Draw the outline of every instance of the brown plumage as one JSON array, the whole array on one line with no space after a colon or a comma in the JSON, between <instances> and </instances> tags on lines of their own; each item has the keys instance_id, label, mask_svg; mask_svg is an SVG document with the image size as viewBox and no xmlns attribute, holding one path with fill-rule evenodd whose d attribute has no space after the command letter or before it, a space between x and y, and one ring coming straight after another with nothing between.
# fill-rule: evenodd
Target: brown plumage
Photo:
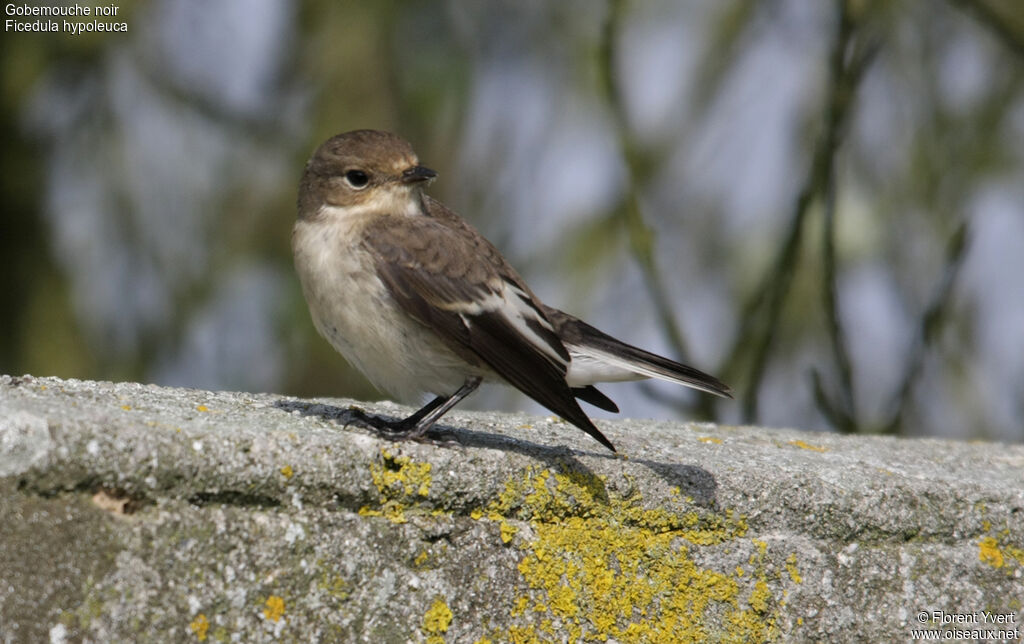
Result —
<instances>
[{"instance_id":1,"label":"brown plumage","mask_svg":"<svg viewBox=\"0 0 1024 644\"><path fill-rule=\"evenodd\" d=\"M362 414L360 421L394 438L418 437L484 379L510 384L594 437L614 452L614 448L580 408L577 398L613 412L617 406L591 385L595 382L656 377L730 397L729 387L696 369L618 341L572 316L542 304L498 250L475 229L442 204L422 194L422 186L437 174L421 166L408 142L385 132L362 130L334 137L321 146L307 165L299 191L299 217L293 233L293 248L300 280L317 329L376 385L407 401L427 392L438 396L410 418L395 423Z\"/></svg>"}]
</instances>

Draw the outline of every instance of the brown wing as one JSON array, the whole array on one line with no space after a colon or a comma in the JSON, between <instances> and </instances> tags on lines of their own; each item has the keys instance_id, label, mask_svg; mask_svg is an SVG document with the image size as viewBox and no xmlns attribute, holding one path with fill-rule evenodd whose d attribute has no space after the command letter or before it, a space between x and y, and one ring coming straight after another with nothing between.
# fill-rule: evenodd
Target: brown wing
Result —
<instances>
[{"instance_id":1,"label":"brown wing","mask_svg":"<svg viewBox=\"0 0 1024 644\"><path fill-rule=\"evenodd\" d=\"M376 257L378 274L401 307L415 319L431 329L455 352L471 363L483 363L525 394L585 431L614 452L613 446L582 411L565 379L570 357L539 304L517 274L495 248L467 224L433 200L427 202L432 216L395 218L383 217L368 226L364 234L364 246Z\"/></svg>"}]
</instances>

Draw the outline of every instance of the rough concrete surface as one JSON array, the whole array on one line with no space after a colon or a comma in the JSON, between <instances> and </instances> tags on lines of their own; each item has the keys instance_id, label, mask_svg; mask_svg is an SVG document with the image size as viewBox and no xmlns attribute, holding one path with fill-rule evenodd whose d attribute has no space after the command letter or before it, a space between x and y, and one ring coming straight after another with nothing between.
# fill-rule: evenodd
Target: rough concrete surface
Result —
<instances>
[{"instance_id":1,"label":"rough concrete surface","mask_svg":"<svg viewBox=\"0 0 1024 644\"><path fill-rule=\"evenodd\" d=\"M622 454L614 457L580 431L554 418L454 411L446 419L443 443L392 443L342 423L347 405L397 417L410 411L398 406L43 378L1 376L0 381L0 642L255 642L266 641L459 642L912 641L918 628L951 639L1020 639L1024 592L1024 446L837 435L704 424L628 420L598 423Z\"/></svg>"}]
</instances>

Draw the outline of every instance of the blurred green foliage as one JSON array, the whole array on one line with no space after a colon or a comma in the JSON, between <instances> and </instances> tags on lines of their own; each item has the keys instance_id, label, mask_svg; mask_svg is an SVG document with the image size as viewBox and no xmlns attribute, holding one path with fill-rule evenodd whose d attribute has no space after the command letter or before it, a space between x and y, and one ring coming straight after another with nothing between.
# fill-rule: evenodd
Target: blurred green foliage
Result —
<instances>
[{"instance_id":1,"label":"blurred green foliage","mask_svg":"<svg viewBox=\"0 0 1024 644\"><path fill-rule=\"evenodd\" d=\"M518 61L564 91L564 111L584 106L606 125L624 178L614 200L511 259L529 276L568 282L573 307L591 304L615 271L640 270L644 305L672 353L689 359L707 341L686 328L678 267L701 267L694 281L714 286L728 305L732 326L717 325L711 364L699 365L735 386L739 405L643 389L648 399L690 415L729 421L784 422L817 428L822 420L844 432L927 433L936 397L955 407L963 435L990 436L995 421L971 372L979 345L977 284L963 284L961 269L970 256L976 199L990 184L1024 179L1021 115L1024 111L1024 4L1010 0L936 2L843 0L824 3L731 1L680 6L621 1L556 3L385 1L370 3L309 0L284 11L293 22L281 30L282 51L268 95L283 98L280 107L241 115L163 69L153 23L163 3L121 2L119 18L132 26L128 36L7 33L0 47L0 109L2 190L0 372L103 379L151 380L197 337L196 322L225 293L218 277L250 262L287 277L284 293L267 311L285 359L276 377L261 381L286 393L379 396L314 334L291 271L288 237L294 214L294 190L302 165L318 143L335 133L364 126L392 130L413 141L422 158L442 172L433 193L457 207L504 248L516 235L495 204L516 137L486 130L469 142L474 101L486 75ZM200 121L272 160L265 170L236 167L209 181L226 186L208 202L213 213L192 243L204 249L201 277L174 279L165 319L142 330L139 342L124 351L84 322L47 213L54 150L67 142L42 136L32 122L45 86L82 85L94 106L75 127L96 130L99 142L124 132L107 93L116 92L117 55L128 55L173 115ZM788 123L786 205L767 205L762 224L737 223L719 196L666 175L666 168L710 166L715 159L696 157L706 131L729 131L738 86L766 40L820 43ZM637 122L631 80L653 70L629 69L631 34L663 14L663 21L700 20L704 33L674 119L652 128ZM865 396L865 372L845 285L852 271L877 264L890 277L909 324L890 392ZM467 167L463 152L470 143L491 152L461 177L443 170ZM988 69L956 68L963 50L981 50ZM114 199L121 227L137 226L129 197ZM1011 382L1007 393L1024 414L1024 383ZM788 392L793 394L792 415L787 404L764 405ZM216 383L223 387L256 386L243 378ZM696 259L670 254L669 248L700 254ZM502 187L529 193L531 183ZM755 78L745 100L757 98ZM673 184L686 196L665 195ZM952 387L964 400L947 401Z\"/></svg>"}]
</instances>

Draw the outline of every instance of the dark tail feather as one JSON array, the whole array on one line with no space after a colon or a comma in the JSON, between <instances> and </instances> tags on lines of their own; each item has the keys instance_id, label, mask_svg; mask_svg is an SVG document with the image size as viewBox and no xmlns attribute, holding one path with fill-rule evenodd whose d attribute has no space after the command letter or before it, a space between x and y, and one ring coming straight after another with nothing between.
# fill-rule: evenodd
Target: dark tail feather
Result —
<instances>
[{"instance_id":1,"label":"dark tail feather","mask_svg":"<svg viewBox=\"0 0 1024 644\"><path fill-rule=\"evenodd\" d=\"M664 379L727 398L732 398L732 391L730 387L714 377L694 368L625 343L605 333L576 318L556 309L545 307L545 312L555 325L558 335L567 346L642 376ZM588 402L587 398L580 397Z\"/></svg>"},{"instance_id":2,"label":"dark tail feather","mask_svg":"<svg viewBox=\"0 0 1024 644\"><path fill-rule=\"evenodd\" d=\"M604 394L592 386L573 388L572 392L575 397L608 412L618 413L619 409L616 404Z\"/></svg>"},{"instance_id":3,"label":"dark tail feather","mask_svg":"<svg viewBox=\"0 0 1024 644\"><path fill-rule=\"evenodd\" d=\"M590 338L586 345L604 354L621 359L624 367L630 369L632 365L637 367L637 373L667 380L692 387L705 392L727 398L732 398L732 391L730 387L713 376L694 368L622 342L603 334L605 338Z\"/></svg>"}]
</instances>

